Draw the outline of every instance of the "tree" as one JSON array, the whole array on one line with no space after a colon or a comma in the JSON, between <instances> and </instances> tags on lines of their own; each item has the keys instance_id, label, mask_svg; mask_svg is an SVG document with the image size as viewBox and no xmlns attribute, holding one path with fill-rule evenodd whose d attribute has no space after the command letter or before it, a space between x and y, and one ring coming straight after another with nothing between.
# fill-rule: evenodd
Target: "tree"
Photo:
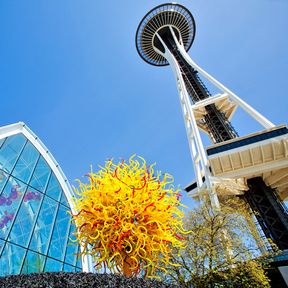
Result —
<instances>
[{"instance_id":1,"label":"tree","mask_svg":"<svg viewBox=\"0 0 288 288\"><path fill-rule=\"evenodd\" d=\"M246 204L239 198L222 200L221 209L216 209L212 208L208 200L204 201L203 205L189 212L184 221L184 227L191 232L186 237L186 248L182 250L174 249L173 263L180 265L167 267L167 275L163 277L183 287L269 287L269 281L263 269L262 261L263 257L268 256L262 253L263 249L263 244ZM255 285L249 285L255 281Z\"/></svg>"},{"instance_id":2,"label":"tree","mask_svg":"<svg viewBox=\"0 0 288 288\"><path fill-rule=\"evenodd\" d=\"M263 264L258 261L256 261L250 260L252 261L247 261L243 263L238 264L237 268L234 269L231 273L233 281L232 283L234 288L250 287L257 288L266 288L270 287L269 280L265 273L264 269L263 268Z\"/></svg>"}]
</instances>

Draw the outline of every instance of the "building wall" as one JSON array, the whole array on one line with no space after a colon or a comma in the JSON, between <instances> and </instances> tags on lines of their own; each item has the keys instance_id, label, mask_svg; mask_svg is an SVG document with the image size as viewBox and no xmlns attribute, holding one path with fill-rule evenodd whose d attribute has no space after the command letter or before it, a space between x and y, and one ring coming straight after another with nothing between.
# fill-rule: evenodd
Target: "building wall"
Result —
<instances>
[{"instance_id":1,"label":"building wall","mask_svg":"<svg viewBox=\"0 0 288 288\"><path fill-rule=\"evenodd\" d=\"M23 274L44 271L81 271L81 258L76 255L79 251L79 246L70 240L73 236L74 226L71 222L70 209L66 198L62 188L54 173L47 163L44 158L30 141L25 137L23 133L19 133L14 135L0 139L0 276L12 274Z\"/></svg>"}]
</instances>

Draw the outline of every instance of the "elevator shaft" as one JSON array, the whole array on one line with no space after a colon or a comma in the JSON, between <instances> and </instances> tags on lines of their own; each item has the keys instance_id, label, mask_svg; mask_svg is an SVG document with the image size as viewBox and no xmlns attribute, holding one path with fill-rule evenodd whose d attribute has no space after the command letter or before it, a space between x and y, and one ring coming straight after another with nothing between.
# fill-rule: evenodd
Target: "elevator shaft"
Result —
<instances>
[{"instance_id":1,"label":"elevator shaft","mask_svg":"<svg viewBox=\"0 0 288 288\"><path fill-rule=\"evenodd\" d=\"M288 216L287 211L278 198L274 191L271 187L267 186L261 177L257 177L246 180L249 188L249 190L244 195L244 197L249 204L255 215L266 237L271 239L281 250L288 249Z\"/></svg>"},{"instance_id":2,"label":"elevator shaft","mask_svg":"<svg viewBox=\"0 0 288 288\"><path fill-rule=\"evenodd\" d=\"M205 107L206 113L203 120L204 122L203 124L207 126L209 134L213 142L217 143L229 140L238 137L237 133L225 115L225 114L218 110L215 104L210 104ZM208 90L198 75L197 71L191 67L183 57L178 49L175 46L170 50L173 55L177 61L179 66L189 95L193 103L203 100L211 96L210 92Z\"/></svg>"}]
</instances>

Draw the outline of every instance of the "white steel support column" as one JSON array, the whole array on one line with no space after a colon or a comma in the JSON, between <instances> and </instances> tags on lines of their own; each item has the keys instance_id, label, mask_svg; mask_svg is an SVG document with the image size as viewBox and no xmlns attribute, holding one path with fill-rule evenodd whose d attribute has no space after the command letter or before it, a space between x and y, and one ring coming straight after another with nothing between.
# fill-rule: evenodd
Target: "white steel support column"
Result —
<instances>
[{"instance_id":1,"label":"white steel support column","mask_svg":"<svg viewBox=\"0 0 288 288\"><path fill-rule=\"evenodd\" d=\"M213 184L211 180L211 174L209 169L209 165L206 153L203 145L198 126L196 122L191 103L182 75L180 68L176 60L158 33L156 33L156 37L160 40L166 51L163 53L155 47L154 48L158 53L163 55L167 60L172 68L173 71L176 78L177 86L179 94L180 102L184 118L184 121L190 149L190 153L194 167L197 184L197 188L200 193L206 191L208 192L212 203L214 207L219 208L219 203L218 198L214 190ZM178 41L175 36L172 28L170 27L173 36L175 41ZM205 177L205 184L203 181L202 177Z\"/></svg>"}]
</instances>

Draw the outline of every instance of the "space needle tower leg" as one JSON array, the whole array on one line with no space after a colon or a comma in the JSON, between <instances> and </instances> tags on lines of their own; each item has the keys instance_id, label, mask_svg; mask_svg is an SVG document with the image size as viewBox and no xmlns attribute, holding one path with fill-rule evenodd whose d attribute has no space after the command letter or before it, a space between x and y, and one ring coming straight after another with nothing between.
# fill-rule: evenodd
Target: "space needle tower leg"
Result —
<instances>
[{"instance_id":1,"label":"space needle tower leg","mask_svg":"<svg viewBox=\"0 0 288 288\"><path fill-rule=\"evenodd\" d=\"M195 173L199 195L203 194L200 192L208 192L212 204L215 208L219 209L220 207L218 198L213 188L213 184L211 180L211 175L209 170L209 166L207 157L196 121L191 104L191 100L187 91L185 83L181 72L181 68L178 63L176 58L174 56L170 51L165 42L157 32L156 36L164 48L164 52L160 51L157 47L154 48L159 54L166 58L170 65L174 73L176 80L179 96L181 106L187 135L190 151L191 158L193 163ZM166 27L169 29L173 38L173 41L179 45L181 45L176 37L174 32L172 26ZM203 179L205 179L205 184L203 180Z\"/></svg>"}]
</instances>

